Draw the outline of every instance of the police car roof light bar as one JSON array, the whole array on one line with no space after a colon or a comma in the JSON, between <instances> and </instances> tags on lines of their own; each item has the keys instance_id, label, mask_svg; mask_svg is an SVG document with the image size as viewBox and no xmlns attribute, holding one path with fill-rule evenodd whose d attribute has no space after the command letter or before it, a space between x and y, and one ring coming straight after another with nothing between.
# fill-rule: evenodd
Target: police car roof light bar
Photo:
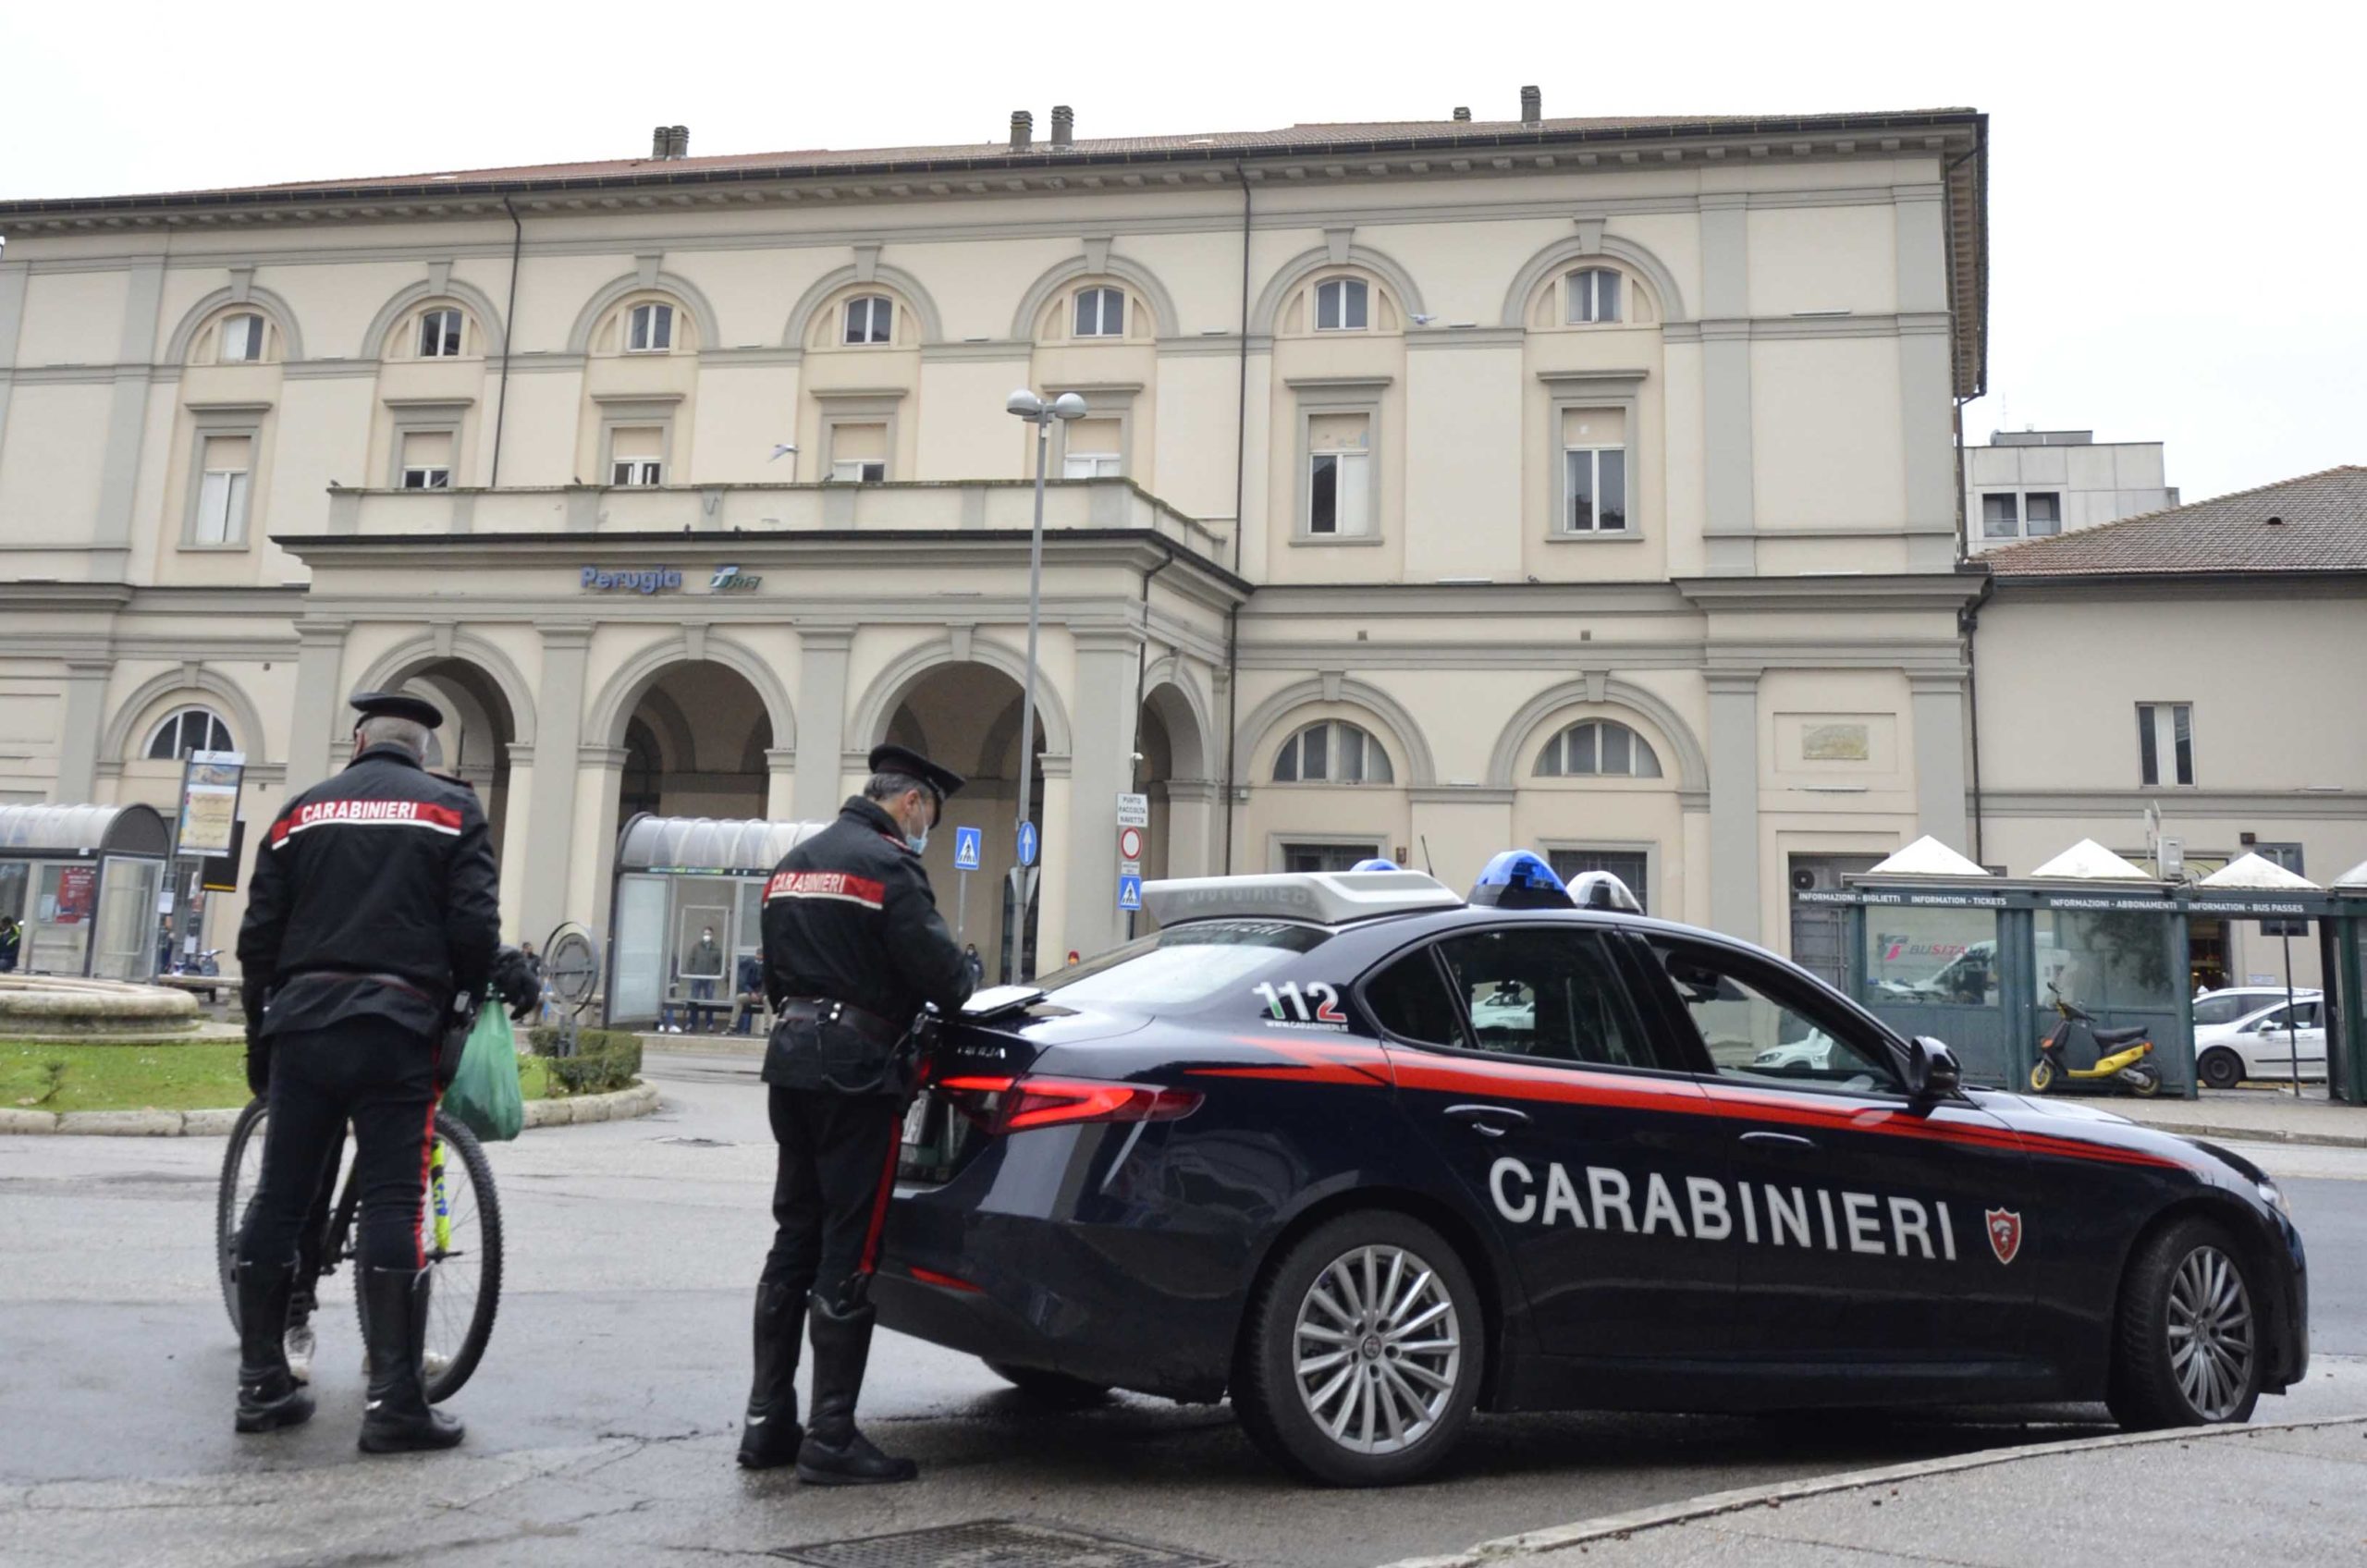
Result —
<instances>
[{"instance_id":1,"label":"police car roof light bar","mask_svg":"<svg viewBox=\"0 0 2367 1568\"><path fill-rule=\"evenodd\" d=\"M1626 885L1615 875L1607 871L1597 870L1583 873L1572 879L1568 888L1573 902L1580 909L1615 911L1640 914L1644 913L1642 905Z\"/></svg>"},{"instance_id":2,"label":"police car roof light bar","mask_svg":"<svg viewBox=\"0 0 2367 1568\"><path fill-rule=\"evenodd\" d=\"M1575 903L1559 877L1542 858L1528 851L1507 850L1494 856L1483 869L1467 900L1474 906L1508 909L1572 908Z\"/></svg>"},{"instance_id":3,"label":"police car roof light bar","mask_svg":"<svg viewBox=\"0 0 2367 1568\"><path fill-rule=\"evenodd\" d=\"M1464 900L1434 878L1418 872L1396 869L1334 873L1296 873L1159 880L1143 885L1144 909L1161 925L1214 918L1284 918L1329 925L1414 911L1461 907Z\"/></svg>"},{"instance_id":4,"label":"police car roof light bar","mask_svg":"<svg viewBox=\"0 0 2367 1568\"><path fill-rule=\"evenodd\" d=\"M1355 873L1380 871L1396 871L1402 869L1396 863L1384 857L1368 857L1356 863L1350 870Z\"/></svg>"}]
</instances>

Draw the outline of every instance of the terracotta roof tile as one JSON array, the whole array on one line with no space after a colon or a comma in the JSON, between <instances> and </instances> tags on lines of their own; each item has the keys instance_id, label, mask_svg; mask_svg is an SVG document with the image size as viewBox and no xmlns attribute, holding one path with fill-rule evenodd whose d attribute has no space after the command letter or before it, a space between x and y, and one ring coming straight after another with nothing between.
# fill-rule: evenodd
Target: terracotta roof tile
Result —
<instances>
[{"instance_id":1,"label":"terracotta roof tile","mask_svg":"<svg viewBox=\"0 0 2367 1568\"><path fill-rule=\"evenodd\" d=\"M2248 572L2367 572L2367 467L2347 465L2219 497L2124 519L2103 526L1994 550L1981 558L1997 579L2024 580L2098 575Z\"/></svg>"}]
</instances>

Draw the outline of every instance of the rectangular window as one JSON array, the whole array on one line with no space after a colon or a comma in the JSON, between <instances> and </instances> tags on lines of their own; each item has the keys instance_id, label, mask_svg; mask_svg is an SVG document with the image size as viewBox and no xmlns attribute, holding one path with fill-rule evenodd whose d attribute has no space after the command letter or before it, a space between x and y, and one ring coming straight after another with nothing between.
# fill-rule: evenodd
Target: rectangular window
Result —
<instances>
[{"instance_id":1,"label":"rectangular window","mask_svg":"<svg viewBox=\"0 0 2367 1568\"><path fill-rule=\"evenodd\" d=\"M1566 883L1584 873L1600 871L1617 876L1649 913L1648 855L1644 851L1553 850L1548 856L1552 871Z\"/></svg>"},{"instance_id":2,"label":"rectangular window","mask_svg":"<svg viewBox=\"0 0 2367 1568\"><path fill-rule=\"evenodd\" d=\"M1121 422L1113 418L1090 418L1072 422L1064 436L1063 477L1073 479L1118 476L1121 471L1120 457L1122 434Z\"/></svg>"},{"instance_id":3,"label":"rectangular window","mask_svg":"<svg viewBox=\"0 0 2367 1568\"><path fill-rule=\"evenodd\" d=\"M208 436L203 443L198 507L193 537L196 544L218 545L242 544L247 521L253 439L247 435Z\"/></svg>"},{"instance_id":4,"label":"rectangular window","mask_svg":"<svg viewBox=\"0 0 2367 1568\"><path fill-rule=\"evenodd\" d=\"M1359 279L1339 278L1321 283L1317 289L1317 330L1364 330L1367 324L1368 289L1366 283Z\"/></svg>"},{"instance_id":5,"label":"rectangular window","mask_svg":"<svg viewBox=\"0 0 2367 1568\"><path fill-rule=\"evenodd\" d=\"M2032 537L2057 534L2061 530L2060 492L2033 492L2024 495L2024 517L2028 534Z\"/></svg>"},{"instance_id":6,"label":"rectangular window","mask_svg":"<svg viewBox=\"0 0 2367 1568\"><path fill-rule=\"evenodd\" d=\"M1372 531L1370 495L1370 416L1363 413L1318 414L1308 418L1309 467L1306 530L1310 534L1345 537L1365 536Z\"/></svg>"},{"instance_id":7,"label":"rectangular window","mask_svg":"<svg viewBox=\"0 0 2367 1568\"><path fill-rule=\"evenodd\" d=\"M1081 290L1076 296L1075 336L1079 337L1122 337L1124 331L1123 321L1124 294L1115 288L1093 288Z\"/></svg>"},{"instance_id":8,"label":"rectangular window","mask_svg":"<svg viewBox=\"0 0 2367 1568\"><path fill-rule=\"evenodd\" d=\"M2137 707L2140 745L2141 783L2150 786L2173 784L2186 786L2194 784L2191 704L2143 704Z\"/></svg>"},{"instance_id":9,"label":"rectangular window","mask_svg":"<svg viewBox=\"0 0 2367 1568\"><path fill-rule=\"evenodd\" d=\"M673 310L670 304L649 302L632 307L629 314L626 350L630 352L666 352L670 350Z\"/></svg>"},{"instance_id":10,"label":"rectangular window","mask_svg":"<svg viewBox=\"0 0 2367 1568\"><path fill-rule=\"evenodd\" d=\"M2012 493L1982 495L1981 498L1982 535L1987 538L2012 538L2020 536L2018 497Z\"/></svg>"},{"instance_id":11,"label":"rectangular window","mask_svg":"<svg viewBox=\"0 0 2367 1568\"><path fill-rule=\"evenodd\" d=\"M225 363L260 361L264 357L264 320L258 314L239 314L227 318L222 325L220 361Z\"/></svg>"},{"instance_id":12,"label":"rectangular window","mask_svg":"<svg viewBox=\"0 0 2367 1568\"><path fill-rule=\"evenodd\" d=\"M461 351L462 316L460 310L447 308L428 311L421 317L419 355L423 358L457 357Z\"/></svg>"},{"instance_id":13,"label":"rectangular window","mask_svg":"<svg viewBox=\"0 0 2367 1568\"><path fill-rule=\"evenodd\" d=\"M2261 842L2253 845L2253 852L2298 876L2304 876L2303 846L2297 842L2270 843ZM2260 922L2259 930L2266 937L2306 937L2312 929L2309 920L2265 918ZM2313 1020L2302 1026L2312 1026Z\"/></svg>"},{"instance_id":14,"label":"rectangular window","mask_svg":"<svg viewBox=\"0 0 2367 1568\"><path fill-rule=\"evenodd\" d=\"M1570 275L1567 319L1572 325L1614 323L1621 320L1618 274L1605 269L1584 269Z\"/></svg>"},{"instance_id":15,"label":"rectangular window","mask_svg":"<svg viewBox=\"0 0 2367 1568\"><path fill-rule=\"evenodd\" d=\"M1377 856L1380 852L1378 844L1328 844L1285 843L1281 846L1284 872L1296 874L1317 872L1341 872L1350 870L1360 861Z\"/></svg>"},{"instance_id":16,"label":"rectangular window","mask_svg":"<svg viewBox=\"0 0 2367 1568\"><path fill-rule=\"evenodd\" d=\"M617 486L654 486L663 484L664 431L656 427L619 427L611 432L611 484Z\"/></svg>"},{"instance_id":17,"label":"rectangular window","mask_svg":"<svg viewBox=\"0 0 2367 1568\"><path fill-rule=\"evenodd\" d=\"M1625 415L1620 410L1570 410L1564 413L1564 530L1571 533L1625 533L1628 528L1628 503L1625 470Z\"/></svg>"},{"instance_id":18,"label":"rectangular window","mask_svg":"<svg viewBox=\"0 0 2367 1568\"><path fill-rule=\"evenodd\" d=\"M841 483L884 483L888 455L888 435L885 423L837 423L829 431L830 479Z\"/></svg>"},{"instance_id":19,"label":"rectangular window","mask_svg":"<svg viewBox=\"0 0 2367 1568\"><path fill-rule=\"evenodd\" d=\"M1600 936L1565 926L1537 925L1454 936L1438 943L1456 995L1465 1006L1477 1049L1534 1060L1609 1067L1681 1069L1686 1065L1673 1041L1644 1031Z\"/></svg>"},{"instance_id":20,"label":"rectangular window","mask_svg":"<svg viewBox=\"0 0 2367 1568\"><path fill-rule=\"evenodd\" d=\"M448 488L451 484L454 437L450 432L412 432L402 435L401 486L407 489Z\"/></svg>"}]
</instances>

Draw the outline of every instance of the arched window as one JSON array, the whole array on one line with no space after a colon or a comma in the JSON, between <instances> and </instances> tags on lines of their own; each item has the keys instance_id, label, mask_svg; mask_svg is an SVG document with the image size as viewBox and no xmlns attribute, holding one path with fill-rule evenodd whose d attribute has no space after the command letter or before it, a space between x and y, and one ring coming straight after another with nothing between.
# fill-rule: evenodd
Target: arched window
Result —
<instances>
[{"instance_id":1,"label":"arched window","mask_svg":"<svg viewBox=\"0 0 2367 1568\"><path fill-rule=\"evenodd\" d=\"M1565 320L1572 325L1610 324L1623 320L1621 274L1609 268L1588 267L1571 272L1565 279Z\"/></svg>"},{"instance_id":2,"label":"arched window","mask_svg":"<svg viewBox=\"0 0 2367 1568\"><path fill-rule=\"evenodd\" d=\"M673 346L675 307L665 301L644 301L632 306L628 312L624 349L629 353L669 353Z\"/></svg>"},{"instance_id":3,"label":"arched window","mask_svg":"<svg viewBox=\"0 0 2367 1568\"><path fill-rule=\"evenodd\" d=\"M887 296L863 295L848 300L843 312L844 325L842 342L847 345L891 344L894 339L894 302Z\"/></svg>"},{"instance_id":4,"label":"arched window","mask_svg":"<svg viewBox=\"0 0 2367 1568\"><path fill-rule=\"evenodd\" d=\"M1325 719L1302 728L1284 742L1275 760L1272 777L1275 782L1359 784L1393 782L1392 766L1385 751L1366 730L1350 722Z\"/></svg>"},{"instance_id":5,"label":"arched window","mask_svg":"<svg viewBox=\"0 0 2367 1568\"><path fill-rule=\"evenodd\" d=\"M1080 338L1101 337L1122 337L1125 333L1125 296L1122 288L1107 286L1094 286L1079 289L1075 296L1074 315L1074 336Z\"/></svg>"},{"instance_id":6,"label":"arched window","mask_svg":"<svg viewBox=\"0 0 2367 1568\"><path fill-rule=\"evenodd\" d=\"M1643 736L1617 721L1588 719L1576 724L1552 736L1540 753L1534 772L1541 778L1588 777L1626 777L1654 779L1664 776L1656 753Z\"/></svg>"},{"instance_id":7,"label":"arched window","mask_svg":"<svg viewBox=\"0 0 2367 1568\"><path fill-rule=\"evenodd\" d=\"M222 363L255 362L263 360L265 351L266 325L264 318L258 313L243 312L227 316L221 324L218 360Z\"/></svg>"},{"instance_id":8,"label":"arched window","mask_svg":"<svg viewBox=\"0 0 2367 1568\"><path fill-rule=\"evenodd\" d=\"M193 751L228 752L235 749L228 727L217 714L201 704L179 709L166 717L152 732L143 753L145 760L179 761Z\"/></svg>"},{"instance_id":9,"label":"arched window","mask_svg":"<svg viewBox=\"0 0 2367 1568\"><path fill-rule=\"evenodd\" d=\"M1318 331L1361 331L1367 329L1369 320L1367 284L1359 277L1337 277L1319 283L1315 291L1316 310L1314 326Z\"/></svg>"},{"instance_id":10,"label":"arched window","mask_svg":"<svg viewBox=\"0 0 2367 1568\"><path fill-rule=\"evenodd\" d=\"M283 337L272 316L251 304L232 306L212 316L190 337L186 351L186 363L232 365L276 362L283 358Z\"/></svg>"},{"instance_id":11,"label":"arched window","mask_svg":"<svg viewBox=\"0 0 2367 1568\"><path fill-rule=\"evenodd\" d=\"M418 320L418 354L421 359L456 358L462 354L465 319L464 314L457 306L438 305L422 312Z\"/></svg>"}]
</instances>

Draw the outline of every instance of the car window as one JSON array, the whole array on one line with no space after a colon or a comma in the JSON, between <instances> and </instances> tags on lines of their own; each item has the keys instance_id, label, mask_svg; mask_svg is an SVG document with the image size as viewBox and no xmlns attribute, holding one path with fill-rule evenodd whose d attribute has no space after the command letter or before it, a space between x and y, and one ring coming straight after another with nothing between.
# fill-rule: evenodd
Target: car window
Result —
<instances>
[{"instance_id":1,"label":"car window","mask_svg":"<svg viewBox=\"0 0 2367 1568\"><path fill-rule=\"evenodd\" d=\"M1473 932L1445 938L1438 944L1457 998L1464 1003L1478 1048L1495 1053L1573 1063L1646 1068L1680 1066L1644 1032L1600 937L1591 931L1556 925Z\"/></svg>"},{"instance_id":2,"label":"car window","mask_svg":"<svg viewBox=\"0 0 2367 1568\"><path fill-rule=\"evenodd\" d=\"M2289 1008L2278 1008L2263 1018L2257 1026L2263 1033L2282 1033L2293 1028L2309 1029L2319 1027L2319 1004L2314 1001L2301 1001Z\"/></svg>"},{"instance_id":3,"label":"car window","mask_svg":"<svg viewBox=\"0 0 2367 1568\"><path fill-rule=\"evenodd\" d=\"M1715 949L1654 941L1650 946L1700 1035L1721 1078L1838 1093L1897 1092L1899 1085L1889 1055L1843 1010L1817 997L1807 986Z\"/></svg>"},{"instance_id":4,"label":"car window","mask_svg":"<svg viewBox=\"0 0 2367 1568\"><path fill-rule=\"evenodd\" d=\"M1254 994L1258 979L1329 939L1331 932L1283 921L1219 921L1183 924L1097 957L1089 962L1040 976L1035 983L1067 1006L1103 1005L1175 1010L1197 1006L1229 994L1261 1009L1267 1004Z\"/></svg>"},{"instance_id":5,"label":"car window","mask_svg":"<svg viewBox=\"0 0 2367 1568\"><path fill-rule=\"evenodd\" d=\"M2200 999L2193 1004L2193 1022L2198 1026L2219 1025L2234 1023L2245 1016L2259 1005L2258 998L2221 995Z\"/></svg>"},{"instance_id":6,"label":"car window","mask_svg":"<svg viewBox=\"0 0 2367 1568\"><path fill-rule=\"evenodd\" d=\"M1458 1047L1464 1044L1460 1013L1429 946L1421 946L1397 959L1373 977L1364 988L1364 1000L1379 1023L1389 1034L1409 1041L1441 1047Z\"/></svg>"}]
</instances>

